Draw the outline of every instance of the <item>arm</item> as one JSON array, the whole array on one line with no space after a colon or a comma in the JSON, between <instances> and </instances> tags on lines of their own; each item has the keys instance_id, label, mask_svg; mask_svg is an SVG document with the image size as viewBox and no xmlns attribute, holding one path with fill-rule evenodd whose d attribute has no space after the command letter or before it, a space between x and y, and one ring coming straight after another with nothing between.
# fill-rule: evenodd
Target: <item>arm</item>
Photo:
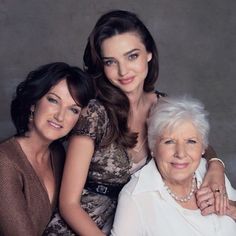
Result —
<instances>
[{"instance_id":1,"label":"arm","mask_svg":"<svg viewBox=\"0 0 236 236\"><path fill-rule=\"evenodd\" d=\"M105 236L102 232L93 221L89 216L82 208L80 204L81 195L84 187L88 172L91 160L94 150L94 141L90 137L84 136L73 136L70 140L67 152L66 162L65 164L62 182L61 188L60 199L60 209L61 213L64 218L76 233L80 235L95 236Z\"/></svg>"},{"instance_id":2,"label":"arm","mask_svg":"<svg viewBox=\"0 0 236 236\"><path fill-rule=\"evenodd\" d=\"M142 226L143 222L140 217L139 210L138 212L138 207L135 202L129 194L124 191L123 190L120 194L117 208L113 225L111 232L111 236L120 236L131 235L129 236L136 235L134 236L144 235L143 228Z\"/></svg>"},{"instance_id":3,"label":"arm","mask_svg":"<svg viewBox=\"0 0 236 236\"><path fill-rule=\"evenodd\" d=\"M218 161L209 161L212 158L217 158L217 154L211 146L208 146L208 147L205 152L204 157L208 160L208 169L203 181L203 183L197 193L197 195L198 205L201 210L203 215L207 215L212 213L216 213L221 215L224 214L228 203L227 202L223 195L226 191L225 185L224 170L224 166ZM214 193L214 197L215 207L209 206L211 207L206 207L206 199L211 197L208 195L212 194L212 192ZM220 191L220 193L214 191L217 189L221 190Z\"/></svg>"},{"instance_id":4,"label":"arm","mask_svg":"<svg viewBox=\"0 0 236 236\"><path fill-rule=\"evenodd\" d=\"M30 216L27 211L27 203L24 194L22 190L24 188L23 184L21 180L21 175L19 171L15 167L8 159L8 158L1 154L0 157L0 235L6 235L17 236L22 235L27 236L31 236L36 234Z\"/></svg>"}]
</instances>

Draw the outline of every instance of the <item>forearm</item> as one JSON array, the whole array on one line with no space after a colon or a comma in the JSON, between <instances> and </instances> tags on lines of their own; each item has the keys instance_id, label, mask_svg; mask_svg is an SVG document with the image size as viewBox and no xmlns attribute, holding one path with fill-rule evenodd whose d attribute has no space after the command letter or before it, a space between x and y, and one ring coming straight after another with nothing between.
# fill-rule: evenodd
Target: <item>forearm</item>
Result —
<instances>
[{"instance_id":1,"label":"forearm","mask_svg":"<svg viewBox=\"0 0 236 236\"><path fill-rule=\"evenodd\" d=\"M66 205L61 205L60 208L61 213L63 217L73 230L76 233L83 236L95 236L93 235L100 236L105 236L105 234L98 228L96 224L90 217L82 208L80 205L76 204L68 204Z\"/></svg>"},{"instance_id":2,"label":"forearm","mask_svg":"<svg viewBox=\"0 0 236 236\"><path fill-rule=\"evenodd\" d=\"M215 160L211 161L212 158L218 158L216 153L213 148L209 145L205 152L204 157L205 158L207 159L208 163L208 169L204 179L203 186L211 185L211 186L218 182L219 184L224 185L224 170L225 172L224 165L219 161Z\"/></svg>"}]
</instances>

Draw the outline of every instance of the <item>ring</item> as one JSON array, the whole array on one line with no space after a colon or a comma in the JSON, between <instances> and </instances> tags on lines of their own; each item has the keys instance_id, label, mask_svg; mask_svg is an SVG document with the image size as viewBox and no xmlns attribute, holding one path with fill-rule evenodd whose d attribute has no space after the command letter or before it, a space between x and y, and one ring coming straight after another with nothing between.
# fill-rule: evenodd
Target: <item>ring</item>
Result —
<instances>
[{"instance_id":1,"label":"ring","mask_svg":"<svg viewBox=\"0 0 236 236\"><path fill-rule=\"evenodd\" d=\"M210 199L206 200L207 207L210 207L212 205L209 201L209 200Z\"/></svg>"},{"instance_id":2,"label":"ring","mask_svg":"<svg viewBox=\"0 0 236 236\"><path fill-rule=\"evenodd\" d=\"M219 189L215 189L214 191L215 193L218 192L220 193L220 190Z\"/></svg>"}]
</instances>

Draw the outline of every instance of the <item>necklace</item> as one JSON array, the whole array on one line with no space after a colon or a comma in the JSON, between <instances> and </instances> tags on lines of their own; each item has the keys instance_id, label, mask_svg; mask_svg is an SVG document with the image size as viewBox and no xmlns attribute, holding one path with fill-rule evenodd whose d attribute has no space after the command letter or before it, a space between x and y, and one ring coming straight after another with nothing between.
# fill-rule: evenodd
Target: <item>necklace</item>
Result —
<instances>
[{"instance_id":1,"label":"necklace","mask_svg":"<svg viewBox=\"0 0 236 236\"><path fill-rule=\"evenodd\" d=\"M195 174L194 173L192 180L191 189L189 193L189 194L186 195L181 197L176 195L176 194L172 192L170 188L165 184L166 189L171 196L177 201L182 202L186 202L190 200L193 195L196 188Z\"/></svg>"}]
</instances>

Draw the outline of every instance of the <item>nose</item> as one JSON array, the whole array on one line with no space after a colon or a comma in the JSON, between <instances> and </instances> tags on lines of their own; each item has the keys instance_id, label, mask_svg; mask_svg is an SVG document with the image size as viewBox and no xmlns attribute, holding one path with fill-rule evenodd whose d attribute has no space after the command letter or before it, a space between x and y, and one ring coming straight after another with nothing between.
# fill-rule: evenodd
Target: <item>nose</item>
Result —
<instances>
[{"instance_id":1,"label":"nose","mask_svg":"<svg viewBox=\"0 0 236 236\"><path fill-rule=\"evenodd\" d=\"M127 74L128 71L127 66L124 62L120 62L118 65L118 70L119 76L123 76Z\"/></svg>"},{"instance_id":2,"label":"nose","mask_svg":"<svg viewBox=\"0 0 236 236\"><path fill-rule=\"evenodd\" d=\"M184 144L183 144L177 143L179 144L176 144L175 152L174 156L177 158L181 159L185 158L187 154L186 153L186 148Z\"/></svg>"},{"instance_id":3,"label":"nose","mask_svg":"<svg viewBox=\"0 0 236 236\"><path fill-rule=\"evenodd\" d=\"M58 122L62 122L64 120L65 114L65 109L61 108L59 108L54 115L54 117Z\"/></svg>"}]
</instances>

